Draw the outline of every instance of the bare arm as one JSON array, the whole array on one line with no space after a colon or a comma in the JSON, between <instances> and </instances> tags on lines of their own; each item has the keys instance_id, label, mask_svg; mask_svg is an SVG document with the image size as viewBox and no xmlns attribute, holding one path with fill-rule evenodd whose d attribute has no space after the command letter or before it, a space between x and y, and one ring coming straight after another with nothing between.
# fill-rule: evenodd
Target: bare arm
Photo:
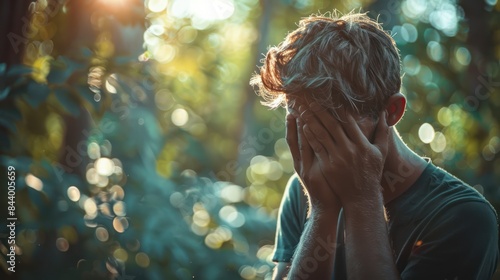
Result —
<instances>
[{"instance_id":1,"label":"bare arm","mask_svg":"<svg viewBox=\"0 0 500 280\"><path fill-rule=\"evenodd\" d=\"M396 267L389 239L385 217L382 195L375 197L370 201L365 204L361 205L352 204L344 207L346 230L346 262L348 279L382 279L386 280L395 279L401 279Z\"/></svg>"},{"instance_id":2,"label":"bare arm","mask_svg":"<svg viewBox=\"0 0 500 280\"><path fill-rule=\"evenodd\" d=\"M300 242L291 267L289 279L331 279L333 273L335 253L336 243L336 239L337 221L340 209L336 209L331 212L325 212L318 210L312 210L311 215L307 224Z\"/></svg>"},{"instance_id":3,"label":"bare arm","mask_svg":"<svg viewBox=\"0 0 500 280\"><path fill-rule=\"evenodd\" d=\"M382 171L387 153L389 129L386 122L386 112L382 112L375 130L373 144L368 140L352 116L346 112L347 121L342 122L336 119L316 104L311 104L311 110L302 110L300 118L305 122L303 129L307 142L311 146L330 187L338 197L345 211L346 229L346 262L348 279L400 279L393 257L388 235L380 183ZM316 235L321 236L322 231L311 231L310 239ZM313 208L316 200L312 199ZM319 223L318 228L325 226ZM322 186L311 185L316 188ZM298 255L304 257L308 255Z\"/></svg>"},{"instance_id":4,"label":"bare arm","mask_svg":"<svg viewBox=\"0 0 500 280\"><path fill-rule=\"evenodd\" d=\"M340 210L340 204L338 198L329 186L328 182L325 177L320 168L319 161L315 158L314 153L311 147L308 143L303 132L303 126L300 118L290 114L287 118L287 139L294 161L294 167L300 179L308 194L311 212L300 241L292 261L292 265L290 269L289 279L327 279L332 277L334 264L337 222Z\"/></svg>"}]
</instances>

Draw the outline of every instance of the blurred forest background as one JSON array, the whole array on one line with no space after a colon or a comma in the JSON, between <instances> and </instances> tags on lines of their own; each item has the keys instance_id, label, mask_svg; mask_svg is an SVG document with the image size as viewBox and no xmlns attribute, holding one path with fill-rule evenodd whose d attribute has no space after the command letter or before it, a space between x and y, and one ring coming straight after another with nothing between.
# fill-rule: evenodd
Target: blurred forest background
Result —
<instances>
[{"instance_id":1,"label":"blurred forest background","mask_svg":"<svg viewBox=\"0 0 500 280\"><path fill-rule=\"evenodd\" d=\"M293 170L291 159L284 137L284 109L272 111L264 107L248 83L269 45L277 45L302 17L335 9L345 13L361 7L390 31L400 47L404 74L404 92L409 100L409 108L398 128L408 145L467 182L483 194L500 210L500 4L495 0L379 0L145 0L19 0L0 3L0 163L1 167L0 264L2 274L17 279L270 279L276 217L283 189ZM16 171L17 260L16 273L7 272L7 166L13 166Z\"/></svg>"}]
</instances>

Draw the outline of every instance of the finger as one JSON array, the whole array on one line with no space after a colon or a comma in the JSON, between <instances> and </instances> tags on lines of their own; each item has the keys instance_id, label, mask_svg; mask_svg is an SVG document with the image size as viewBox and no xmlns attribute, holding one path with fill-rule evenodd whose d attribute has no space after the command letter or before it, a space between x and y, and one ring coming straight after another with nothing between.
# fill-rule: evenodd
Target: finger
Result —
<instances>
[{"instance_id":1,"label":"finger","mask_svg":"<svg viewBox=\"0 0 500 280\"><path fill-rule=\"evenodd\" d=\"M328 183L332 185L334 184L331 174L329 174L332 163L333 163L328 153L325 148L317 139L315 133L311 130L310 126L306 124L304 127L304 132L308 141L314 152L319 164L319 167L323 176Z\"/></svg>"},{"instance_id":2,"label":"finger","mask_svg":"<svg viewBox=\"0 0 500 280\"><path fill-rule=\"evenodd\" d=\"M302 171L306 171L310 170L314 157L314 153L311 147L309 142L308 142L304 133L303 127L304 125L303 121L299 117L297 120L298 142L299 143L300 159Z\"/></svg>"},{"instance_id":3,"label":"finger","mask_svg":"<svg viewBox=\"0 0 500 280\"><path fill-rule=\"evenodd\" d=\"M306 126L309 134L310 135L306 134L306 137L316 156L320 154L326 159L330 159L331 162L333 162L333 158L337 147L331 136L324 126L315 119L314 121L310 121L304 125ZM307 133L305 129L303 130Z\"/></svg>"},{"instance_id":4,"label":"finger","mask_svg":"<svg viewBox=\"0 0 500 280\"><path fill-rule=\"evenodd\" d=\"M328 151L318 138L317 132L316 132L310 128L312 127L308 124L305 124L303 130L304 128L304 133L309 144L312 150L318 159L323 160L328 162L329 160ZM327 132L324 129L323 132Z\"/></svg>"},{"instance_id":5,"label":"finger","mask_svg":"<svg viewBox=\"0 0 500 280\"><path fill-rule=\"evenodd\" d=\"M351 114L347 114L347 119L346 123L342 124L344 130L348 138L353 142L357 144L362 144L367 145L370 143L363 133L359 125Z\"/></svg>"},{"instance_id":6,"label":"finger","mask_svg":"<svg viewBox=\"0 0 500 280\"><path fill-rule=\"evenodd\" d=\"M315 121L322 125L331 137L331 139L334 143L339 142L344 142L348 140L345 133L342 128L341 122L332 115L327 109L314 102L310 104L310 109L300 115L305 119L307 123L311 123ZM314 133L316 127L311 127L311 129Z\"/></svg>"},{"instance_id":7,"label":"finger","mask_svg":"<svg viewBox=\"0 0 500 280\"><path fill-rule=\"evenodd\" d=\"M309 144L313 151L316 155L322 154L326 154L327 152L324 147L318 139L317 134L311 130L311 125L307 124L305 124L303 128L304 132L304 134Z\"/></svg>"},{"instance_id":8,"label":"finger","mask_svg":"<svg viewBox=\"0 0 500 280\"><path fill-rule=\"evenodd\" d=\"M389 131L389 126L387 125L386 116L387 118L387 113L385 110L381 112L378 123L376 128L374 141L374 145L378 146L379 150L381 151L383 155L386 155L388 147Z\"/></svg>"},{"instance_id":9,"label":"finger","mask_svg":"<svg viewBox=\"0 0 500 280\"><path fill-rule=\"evenodd\" d=\"M289 114L288 114L286 118L286 140L289 147L290 151L291 152L294 165L294 168L296 172L300 172L300 154L298 142L297 126L296 119L293 115Z\"/></svg>"}]
</instances>

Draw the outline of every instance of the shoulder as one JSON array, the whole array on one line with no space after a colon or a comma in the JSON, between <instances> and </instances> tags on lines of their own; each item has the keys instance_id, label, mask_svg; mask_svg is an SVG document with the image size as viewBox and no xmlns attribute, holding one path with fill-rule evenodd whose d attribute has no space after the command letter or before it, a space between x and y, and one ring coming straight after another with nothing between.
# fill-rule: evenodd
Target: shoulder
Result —
<instances>
[{"instance_id":1,"label":"shoulder","mask_svg":"<svg viewBox=\"0 0 500 280\"><path fill-rule=\"evenodd\" d=\"M445 170L430 164L425 176L425 180L422 180L419 189L410 200L415 204L415 212L420 214L415 218L423 218L430 215L434 216L439 213L440 214L462 212L472 213L478 211L489 216L496 217L496 212L489 202L485 199L483 195L466 183Z\"/></svg>"},{"instance_id":2,"label":"shoulder","mask_svg":"<svg viewBox=\"0 0 500 280\"><path fill-rule=\"evenodd\" d=\"M300 182L298 175L295 172L290 178L287 183L283 196L282 203L302 203L302 202L306 197L306 196Z\"/></svg>"},{"instance_id":3,"label":"shoulder","mask_svg":"<svg viewBox=\"0 0 500 280\"><path fill-rule=\"evenodd\" d=\"M421 205L427 209L421 210L420 225L423 229L421 237L423 242L428 241L429 249L434 248L445 255L449 254L450 259L473 256L477 260L495 263L498 256L498 219L496 211L488 201L476 190L461 180L442 169L435 167L429 187Z\"/></svg>"},{"instance_id":4,"label":"shoulder","mask_svg":"<svg viewBox=\"0 0 500 280\"><path fill-rule=\"evenodd\" d=\"M286 186L282 199L277 219L277 223L275 244L275 248L273 256L273 261L278 262L289 262L293 255L298 243L299 243L306 219L307 207L307 201L298 177L297 175L292 175Z\"/></svg>"},{"instance_id":5,"label":"shoulder","mask_svg":"<svg viewBox=\"0 0 500 280\"><path fill-rule=\"evenodd\" d=\"M491 205L486 201L481 201L457 201L448 207L438 215L436 217L432 223L434 229L444 231L451 235L467 237L467 239L476 238L475 242L480 242L490 240L496 240L498 235L498 227L497 214Z\"/></svg>"},{"instance_id":6,"label":"shoulder","mask_svg":"<svg viewBox=\"0 0 500 280\"><path fill-rule=\"evenodd\" d=\"M469 231L475 235L488 234L497 234L498 227L497 220L497 214L490 204L486 201L476 201L457 201L439 213L439 214L433 223L436 228L447 228L446 231L453 231L454 228L457 231Z\"/></svg>"},{"instance_id":7,"label":"shoulder","mask_svg":"<svg viewBox=\"0 0 500 280\"><path fill-rule=\"evenodd\" d=\"M426 196L427 203L429 203L430 209L435 209L436 216L439 217L439 223L445 223L452 222L487 227L497 228L497 214L492 206L483 195L466 183L445 170L435 166L430 182L429 191Z\"/></svg>"},{"instance_id":8,"label":"shoulder","mask_svg":"<svg viewBox=\"0 0 500 280\"><path fill-rule=\"evenodd\" d=\"M300 179L296 173L294 173L289 179L287 183L287 187L288 189L290 188L297 189L301 189Z\"/></svg>"},{"instance_id":9,"label":"shoulder","mask_svg":"<svg viewBox=\"0 0 500 280\"><path fill-rule=\"evenodd\" d=\"M415 226L417 235L413 242L408 244L409 254L401 279L456 279L457 274L459 279L490 279L496 269L499 256L498 245L498 229L496 213L488 203L483 201L460 201L437 213L430 219L421 221Z\"/></svg>"}]
</instances>

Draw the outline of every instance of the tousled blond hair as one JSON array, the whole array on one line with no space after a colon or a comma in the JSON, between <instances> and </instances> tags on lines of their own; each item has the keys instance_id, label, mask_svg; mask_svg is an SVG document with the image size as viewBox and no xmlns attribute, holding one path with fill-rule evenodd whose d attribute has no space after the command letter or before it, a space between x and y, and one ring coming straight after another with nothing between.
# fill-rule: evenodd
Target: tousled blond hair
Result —
<instances>
[{"instance_id":1,"label":"tousled blond hair","mask_svg":"<svg viewBox=\"0 0 500 280\"><path fill-rule=\"evenodd\" d=\"M263 61L263 65L260 69L260 73L253 76L250 83L258 88L257 93L263 97L265 105L275 108L294 100L298 97L303 98L309 102L315 101L330 109L334 113L337 108L343 107L350 108L364 115L376 116L383 108L388 97L398 92L401 86L400 65L400 59L398 50L392 37L384 31L379 23L371 19L364 13L351 13L340 16L335 12L330 15L314 15L301 20L297 29L287 35L284 41L278 45L269 49Z\"/></svg>"}]
</instances>

